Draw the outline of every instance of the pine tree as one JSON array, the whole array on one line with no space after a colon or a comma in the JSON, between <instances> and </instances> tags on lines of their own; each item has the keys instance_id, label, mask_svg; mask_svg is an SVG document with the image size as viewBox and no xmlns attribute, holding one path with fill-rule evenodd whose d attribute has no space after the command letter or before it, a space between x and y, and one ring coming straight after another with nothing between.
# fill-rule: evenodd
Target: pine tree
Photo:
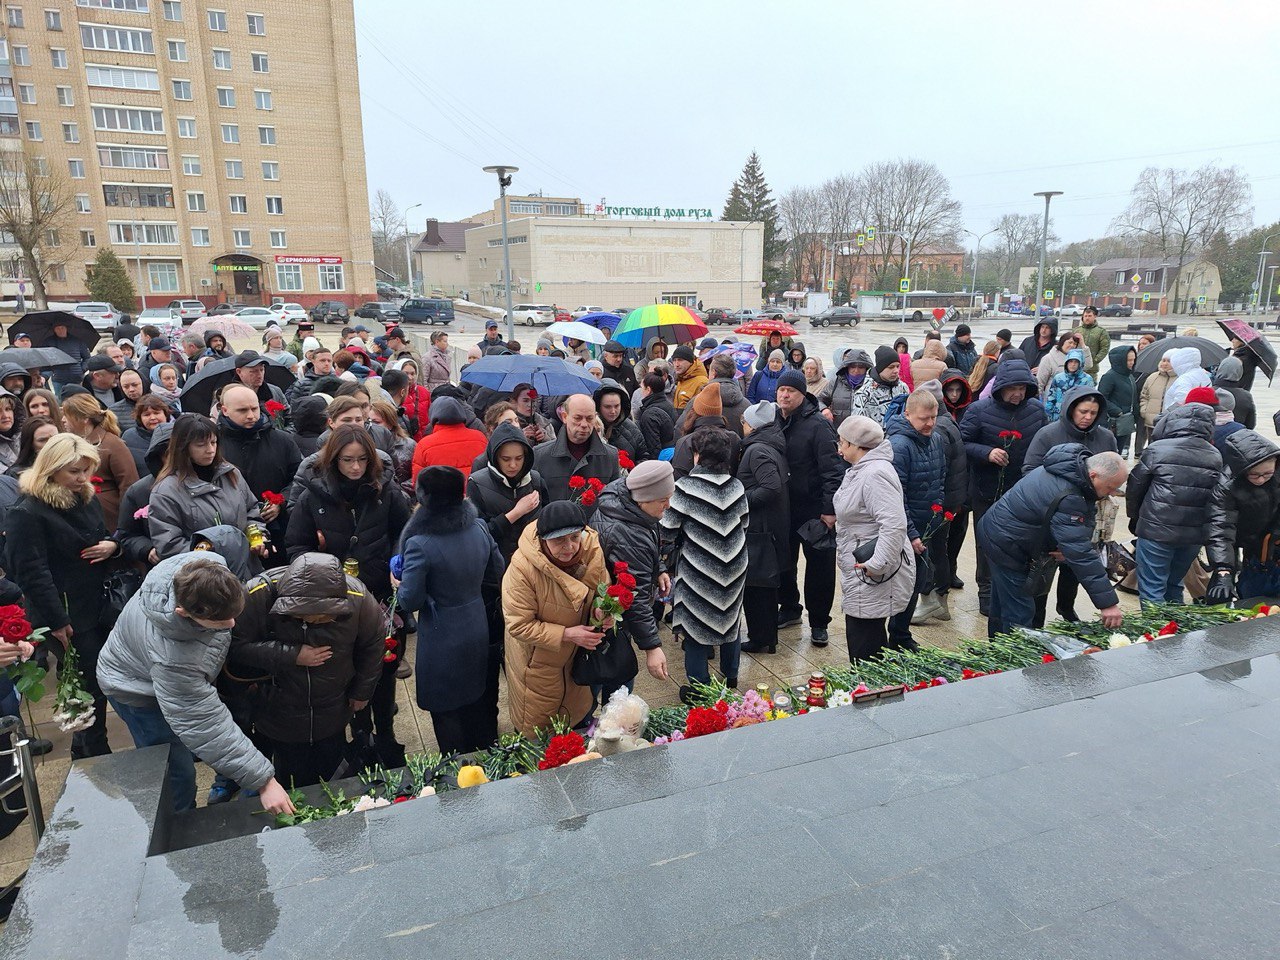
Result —
<instances>
[{"instance_id":1,"label":"pine tree","mask_svg":"<svg viewBox=\"0 0 1280 960\"><path fill-rule=\"evenodd\" d=\"M721 217L722 221L743 221L747 219L746 212L747 208L740 181L736 179L732 186Z\"/></svg>"},{"instance_id":2,"label":"pine tree","mask_svg":"<svg viewBox=\"0 0 1280 960\"><path fill-rule=\"evenodd\" d=\"M759 156L753 151L747 161L739 178L733 183L721 220L734 221L761 222L764 226L764 280L770 290L782 281L782 260L785 249L785 241L780 237L778 209L770 188L764 176Z\"/></svg>"},{"instance_id":3,"label":"pine tree","mask_svg":"<svg viewBox=\"0 0 1280 960\"><path fill-rule=\"evenodd\" d=\"M133 311L136 306L137 296L133 281L129 276L124 264L110 247L101 247L92 266L86 273L86 286L92 299L112 304L120 310Z\"/></svg>"}]
</instances>

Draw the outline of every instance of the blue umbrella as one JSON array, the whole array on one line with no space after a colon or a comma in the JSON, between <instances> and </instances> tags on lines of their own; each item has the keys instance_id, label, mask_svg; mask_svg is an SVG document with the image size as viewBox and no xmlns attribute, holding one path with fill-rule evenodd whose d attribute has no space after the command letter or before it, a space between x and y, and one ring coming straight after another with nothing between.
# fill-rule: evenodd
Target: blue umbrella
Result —
<instances>
[{"instance_id":1,"label":"blue umbrella","mask_svg":"<svg viewBox=\"0 0 1280 960\"><path fill-rule=\"evenodd\" d=\"M541 394L551 396L575 394L593 394L601 384L579 365L560 358L531 355L501 355L483 357L469 365L461 374L460 380L502 392L509 392L521 383L529 383Z\"/></svg>"},{"instance_id":2,"label":"blue umbrella","mask_svg":"<svg viewBox=\"0 0 1280 960\"><path fill-rule=\"evenodd\" d=\"M623 318L616 313L604 312L596 312L583 315L578 321L594 326L599 329L611 332L617 328Z\"/></svg>"}]
</instances>

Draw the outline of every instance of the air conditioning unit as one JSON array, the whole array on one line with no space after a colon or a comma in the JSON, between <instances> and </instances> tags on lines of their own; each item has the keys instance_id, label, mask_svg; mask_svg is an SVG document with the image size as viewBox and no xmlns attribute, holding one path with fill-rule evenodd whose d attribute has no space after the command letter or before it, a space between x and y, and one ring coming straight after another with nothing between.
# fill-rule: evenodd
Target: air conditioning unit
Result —
<instances>
[{"instance_id":1,"label":"air conditioning unit","mask_svg":"<svg viewBox=\"0 0 1280 960\"><path fill-rule=\"evenodd\" d=\"M202 278L200 281L200 285L203 287L212 287L212 281L207 278Z\"/></svg>"},{"instance_id":2,"label":"air conditioning unit","mask_svg":"<svg viewBox=\"0 0 1280 960\"><path fill-rule=\"evenodd\" d=\"M462 260L462 255L458 253L455 253L454 258L455 256L455 260Z\"/></svg>"}]
</instances>

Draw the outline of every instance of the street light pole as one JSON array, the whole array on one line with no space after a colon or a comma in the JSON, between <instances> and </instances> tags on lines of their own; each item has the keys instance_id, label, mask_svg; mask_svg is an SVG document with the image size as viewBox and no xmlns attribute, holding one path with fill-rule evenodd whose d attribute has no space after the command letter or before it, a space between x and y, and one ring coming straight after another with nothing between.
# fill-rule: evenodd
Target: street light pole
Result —
<instances>
[{"instance_id":1,"label":"street light pole","mask_svg":"<svg viewBox=\"0 0 1280 960\"><path fill-rule=\"evenodd\" d=\"M1253 313L1256 315L1261 304L1261 287L1264 275L1264 268L1265 258L1271 253L1267 248L1269 241L1279 234L1273 234L1265 237L1259 256L1259 264L1255 279Z\"/></svg>"},{"instance_id":2,"label":"street light pole","mask_svg":"<svg viewBox=\"0 0 1280 960\"><path fill-rule=\"evenodd\" d=\"M976 278L978 267L978 259L981 242L986 236L998 231L994 229L980 235L968 230L963 230L967 235L975 237L976 241L972 274L972 280L970 292L972 294L976 292Z\"/></svg>"},{"instance_id":3,"label":"street light pole","mask_svg":"<svg viewBox=\"0 0 1280 960\"><path fill-rule=\"evenodd\" d=\"M406 258L407 280L410 296L415 295L414 282L414 276L412 266L409 221L408 215L412 210L422 206L422 203L417 203L406 209L404 213L405 217L405 252Z\"/></svg>"},{"instance_id":4,"label":"street light pole","mask_svg":"<svg viewBox=\"0 0 1280 960\"><path fill-rule=\"evenodd\" d=\"M1275 283L1275 272L1278 265L1269 265L1268 270L1272 273L1268 282L1266 308L1265 312L1269 313L1271 308L1271 293Z\"/></svg>"},{"instance_id":5,"label":"street light pole","mask_svg":"<svg viewBox=\"0 0 1280 960\"><path fill-rule=\"evenodd\" d=\"M138 279L138 290L143 310L147 310L147 302L143 276L141 254L141 243L139 232L141 225L137 219L140 202L138 198L130 197L130 206L134 211L135 216L132 228L135 242L136 264Z\"/></svg>"},{"instance_id":6,"label":"street light pole","mask_svg":"<svg viewBox=\"0 0 1280 960\"><path fill-rule=\"evenodd\" d=\"M511 286L510 255L508 237L508 213L506 201L506 189L512 182L512 174L518 171L518 167L507 165L484 166L484 172L496 174L500 188L500 195L503 253L504 273L504 286L507 324L507 341L514 340L514 328Z\"/></svg>"},{"instance_id":7,"label":"street light pole","mask_svg":"<svg viewBox=\"0 0 1280 960\"><path fill-rule=\"evenodd\" d=\"M1062 265L1062 283L1059 298L1059 313L1065 306L1065 298L1067 283L1068 270L1073 264L1066 261L1059 261ZM1038 314L1036 319L1038 320Z\"/></svg>"},{"instance_id":8,"label":"street light pole","mask_svg":"<svg viewBox=\"0 0 1280 960\"><path fill-rule=\"evenodd\" d=\"M1050 204L1052 197L1061 195L1063 191L1044 191L1033 194L1039 197L1044 197L1045 205L1037 280L1036 302L1033 308L1033 326L1040 316L1040 309L1044 286L1044 276Z\"/></svg>"},{"instance_id":9,"label":"street light pole","mask_svg":"<svg viewBox=\"0 0 1280 960\"><path fill-rule=\"evenodd\" d=\"M1161 264L1161 283L1159 313L1169 314L1165 307L1167 269L1169 265L1166 261Z\"/></svg>"}]
</instances>

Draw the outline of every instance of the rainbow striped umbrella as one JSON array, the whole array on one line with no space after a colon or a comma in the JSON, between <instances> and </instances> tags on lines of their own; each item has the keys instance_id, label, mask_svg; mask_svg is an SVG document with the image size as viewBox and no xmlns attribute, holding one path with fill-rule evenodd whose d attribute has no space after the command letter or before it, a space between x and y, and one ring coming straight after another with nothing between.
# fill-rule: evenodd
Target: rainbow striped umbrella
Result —
<instances>
[{"instance_id":1,"label":"rainbow striped umbrella","mask_svg":"<svg viewBox=\"0 0 1280 960\"><path fill-rule=\"evenodd\" d=\"M613 338L627 348L640 348L656 338L669 343L687 343L696 341L707 334L707 326L683 306L672 304L655 304L636 309L630 312L613 333Z\"/></svg>"}]
</instances>

